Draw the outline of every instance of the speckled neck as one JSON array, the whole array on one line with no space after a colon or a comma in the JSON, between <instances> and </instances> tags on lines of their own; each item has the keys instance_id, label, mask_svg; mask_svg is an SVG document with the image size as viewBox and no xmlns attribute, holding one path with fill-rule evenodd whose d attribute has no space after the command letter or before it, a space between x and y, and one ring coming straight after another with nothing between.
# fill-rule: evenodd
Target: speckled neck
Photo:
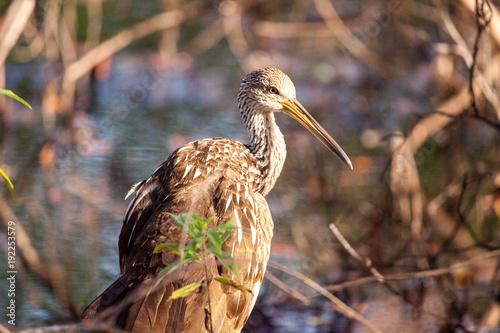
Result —
<instances>
[{"instance_id":1,"label":"speckled neck","mask_svg":"<svg viewBox=\"0 0 500 333\"><path fill-rule=\"evenodd\" d=\"M283 135L276 124L275 120L274 113L267 110L262 110L266 107L255 103L240 103L240 110L242 118L249 134L250 143L248 146L253 155L258 159L258 165L261 171L262 179L259 191L264 197L274 187L275 183L281 172L286 158L286 147Z\"/></svg>"}]
</instances>

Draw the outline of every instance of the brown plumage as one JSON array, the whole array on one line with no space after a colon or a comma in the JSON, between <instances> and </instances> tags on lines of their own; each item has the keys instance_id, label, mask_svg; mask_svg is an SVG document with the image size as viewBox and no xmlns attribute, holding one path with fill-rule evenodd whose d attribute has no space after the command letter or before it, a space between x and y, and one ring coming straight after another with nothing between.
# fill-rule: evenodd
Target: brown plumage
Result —
<instances>
[{"instance_id":1,"label":"brown plumage","mask_svg":"<svg viewBox=\"0 0 500 333\"><path fill-rule=\"evenodd\" d=\"M107 322L126 331L141 332L207 332L213 327L214 332L239 332L246 322L255 303L266 268L273 231L273 221L264 197L273 187L282 169L286 155L284 139L274 120L274 112L282 111L295 118L352 168L347 155L296 100L294 84L282 71L270 67L249 73L242 82L238 98L240 112L249 134L250 143L246 145L236 141L223 138L204 139L186 144L178 149L147 179L134 185L127 196L133 197L125 215L119 242L121 276L86 308L81 318L85 320L93 318ZM205 263L191 263L162 280L155 289L153 283L160 270L176 260L176 256L171 252L152 253L156 246L163 243L187 243L187 239L175 222L165 212L176 214L194 212L205 218L216 216L208 228L233 220L239 229L235 229L223 246L223 250L233 255L238 272L238 278L217 262L214 256L207 254ZM245 293L221 283L208 283L204 265L208 267L208 280L219 274L240 282L253 293ZM172 291L194 282L201 282L199 290L183 298L167 301Z\"/></svg>"}]
</instances>

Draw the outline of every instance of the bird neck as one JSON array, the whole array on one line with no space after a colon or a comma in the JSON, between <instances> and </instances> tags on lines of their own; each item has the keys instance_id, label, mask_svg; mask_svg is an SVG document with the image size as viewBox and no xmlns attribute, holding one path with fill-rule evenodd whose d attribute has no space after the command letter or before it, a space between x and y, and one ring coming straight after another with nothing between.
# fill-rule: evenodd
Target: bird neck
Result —
<instances>
[{"instance_id":1,"label":"bird neck","mask_svg":"<svg viewBox=\"0 0 500 333\"><path fill-rule=\"evenodd\" d=\"M250 141L249 148L253 155L257 158L262 177L258 191L265 196L273 187L282 170L286 156L286 147L283 135L276 124L273 112L250 112L248 118L244 117L245 124L249 133L249 139Z\"/></svg>"}]
</instances>

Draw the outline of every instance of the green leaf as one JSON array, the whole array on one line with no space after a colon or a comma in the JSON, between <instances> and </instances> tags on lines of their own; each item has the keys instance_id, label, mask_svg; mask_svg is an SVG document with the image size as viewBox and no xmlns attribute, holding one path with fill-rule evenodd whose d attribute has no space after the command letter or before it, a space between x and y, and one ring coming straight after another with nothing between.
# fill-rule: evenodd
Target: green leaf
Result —
<instances>
[{"instance_id":1,"label":"green leaf","mask_svg":"<svg viewBox=\"0 0 500 333\"><path fill-rule=\"evenodd\" d=\"M10 90L1 89L0 87L0 93L10 97L17 100L18 101L22 103L31 109L33 108L25 101Z\"/></svg>"},{"instance_id":2,"label":"green leaf","mask_svg":"<svg viewBox=\"0 0 500 333\"><path fill-rule=\"evenodd\" d=\"M198 215L193 213L183 213L179 215L175 215L170 213L166 213L172 217L182 230L186 231L189 236L194 238L201 237L206 228L208 224L205 220ZM185 223L188 223L187 231L185 228Z\"/></svg>"},{"instance_id":3,"label":"green leaf","mask_svg":"<svg viewBox=\"0 0 500 333\"><path fill-rule=\"evenodd\" d=\"M184 213L179 215L175 215L167 212L163 213L166 214L172 217L174 220L179 226L182 229L184 226L185 219L188 214L189 213Z\"/></svg>"},{"instance_id":4,"label":"green leaf","mask_svg":"<svg viewBox=\"0 0 500 333\"><path fill-rule=\"evenodd\" d=\"M175 253L175 254L179 254L179 245L177 244L164 243L164 244L159 245L154 249L154 253L158 253L166 249L168 249Z\"/></svg>"},{"instance_id":5,"label":"green leaf","mask_svg":"<svg viewBox=\"0 0 500 333\"><path fill-rule=\"evenodd\" d=\"M195 220L198 226L199 224L199 229L202 233L203 232L207 229L208 225L214 218L215 217L209 217L208 219L204 220L203 218L196 214L193 214L196 220Z\"/></svg>"},{"instance_id":6,"label":"green leaf","mask_svg":"<svg viewBox=\"0 0 500 333\"><path fill-rule=\"evenodd\" d=\"M208 236L211 242L217 249L221 250L223 244L227 239L234 229L238 229L240 227L235 226L232 219L224 224L222 224L211 229L211 230L207 231L206 235Z\"/></svg>"},{"instance_id":7,"label":"green leaf","mask_svg":"<svg viewBox=\"0 0 500 333\"><path fill-rule=\"evenodd\" d=\"M188 245L185 246L184 251L190 252L194 252L201 247L203 238L200 236L201 237L197 237L191 241Z\"/></svg>"},{"instance_id":8,"label":"green leaf","mask_svg":"<svg viewBox=\"0 0 500 333\"><path fill-rule=\"evenodd\" d=\"M179 298L181 298L185 297L189 295L194 291L200 287L202 285L198 282L197 282L190 284L174 291L170 297L169 297L168 301Z\"/></svg>"},{"instance_id":9,"label":"green leaf","mask_svg":"<svg viewBox=\"0 0 500 333\"><path fill-rule=\"evenodd\" d=\"M182 266L183 265L192 261L196 262L200 262L202 260L200 256L196 252L192 251L188 251L190 252L186 252L181 262Z\"/></svg>"},{"instance_id":10,"label":"green leaf","mask_svg":"<svg viewBox=\"0 0 500 333\"><path fill-rule=\"evenodd\" d=\"M243 292L248 292L253 294L253 292L249 289L245 287L240 283L233 280L229 278L218 275L219 276L215 276L214 279L219 282L230 286L235 288Z\"/></svg>"},{"instance_id":11,"label":"green leaf","mask_svg":"<svg viewBox=\"0 0 500 333\"><path fill-rule=\"evenodd\" d=\"M237 271L236 266L232 257L230 254L212 246L211 248L207 246L206 250L215 255L221 262L224 266L236 276L238 276L238 272Z\"/></svg>"},{"instance_id":12,"label":"green leaf","mask_svg":"<svg viewBox=\"0 0 500 333\"><path fill-rule=\"evenodd\" d=\"M14 199L14 187L12 183L8 177L2 169L0 169L0 174L6 182L9 189L11 193L11 195Z\"/></svg>"}]
</instances>

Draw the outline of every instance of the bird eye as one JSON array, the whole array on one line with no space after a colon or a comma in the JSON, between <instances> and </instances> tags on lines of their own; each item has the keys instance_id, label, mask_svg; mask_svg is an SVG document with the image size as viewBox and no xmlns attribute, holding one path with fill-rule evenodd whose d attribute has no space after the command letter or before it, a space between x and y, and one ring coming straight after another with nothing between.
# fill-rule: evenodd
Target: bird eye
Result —
<instances>
[{"instance_id":1,"label":"bird eye","mask_svg":"<svg viewBox=\"0 0 500 333\"><path fill-rule=\"evenodd\" d=\"M270 93L275 94L279 94L279 92L277 88L275 87L270 87L269 90Z\"/></svg>"}]
</instances>

